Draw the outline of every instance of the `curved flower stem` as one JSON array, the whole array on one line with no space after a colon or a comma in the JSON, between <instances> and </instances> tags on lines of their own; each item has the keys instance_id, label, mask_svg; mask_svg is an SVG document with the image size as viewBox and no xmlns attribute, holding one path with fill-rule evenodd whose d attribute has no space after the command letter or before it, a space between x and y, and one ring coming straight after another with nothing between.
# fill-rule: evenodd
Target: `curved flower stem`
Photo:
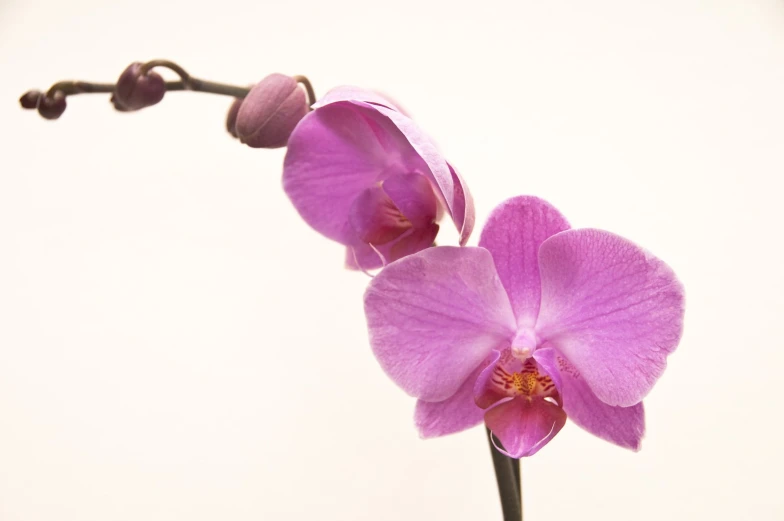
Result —
<instances>
[{"instance_id":1,"label":"curved flower stem","mask_svg":"<svg viewBox=\"0 0 784 521\"><path fill-rule=\"evenodd\" d=\"M174 62L167 60L154 60L144 63L139 70L140 74L145 74L155 67L162 67L167 68L175 72L180 78L184 88L179 90L189 90L236 97L243 98L249 93L249 88L213 82L196 78L192 76L182 67ZM167 82L167 91L169 89Z\"/></svg>"},{"instance_id":2,"label":"curved flower stem","mask_svg":"<svg viewBox=\"0 0 784 521\"><path fill-rule=\"evenodd\" d=\"M146 62L138 68L140 75L145 75L154 68L160 67L169 69L179 76L179 80L164 82L165 91L188 91L201 92L229 96L241 99L246 97L250 91L250 87L244 87L205 80L192 76L180 65L169 60L157 59ZM51 102L57 95L63 104L57 116L47 116L51 119L56 119L65 108L64 98L71 95L93 93L103 93L114 94L118 86L114 83L96 83L84 81L59 81L48 89L45 95L36 90L27 91L19 100L24 109L37 109L43 97ZM315 92L308 78L302 75L296 75L292 77L306 91L308 107L312 107L316 100Z\"/></svg>"},{"instance_id":3,"label":"curved flower stem","mask_svg":"<svg viewBox=\"0 0 784 521\"><path fill-rule=\"evenodd\" d=\"M166 60L153 60L142 65L140 72L145 74L154 67L165 67L175 72L180 77L180 81L169 81L164 84L167 91L183 91L187 90L243 98L249 93L249 88L204 80L191 76L184 68L173 62ZM58 90L67 96L71 95L89 93L113 93L116 87L115 83L95 83L83 81L60 81L51 86L48 90L46 95L52 97ZM304 84L309 96L313 92L306 78L297 76L305 80L297 80Z\"/></svg>"},{"instance_id":4,"label":"curved flower stem","mask_svg":"<svg viewBox=\"0 0 784 521\"><path fill-rule=\"evenodd\" d=\"M523 519L521 490L518 476L519 468L519 460L515 460L504 455L496 449L493 443L491 430L487 429L487 434L496 477L503 514L504 521L522 521ZM515 468L513 461L517 461L517 472Z\"/></svg>"},{"instance_id":5,"label":"curved flower stem","mask_svg":"<svg viewBox=\"0 0 784 521\"><path fill-rule=\"evenodd\" d=\"M70 95L85 93L110 93L114 91L115 85L113 84L101 83L93 83L81 81L63 81L53 84L47 92L47 96L52 96L56 91L60 91L67 96Z\"/></svg>"},{"instance_id":6,"label":"curved flower stem","mask_svg":"<svg viewBox=\"0 0 784 521\"><path fill-rule=\"evenodd\" d=\"M315 92L308 78L302 75L296 75L292 77L305 88L307 96L308 102L309 107L313 105L316 101L316 97Z\"/></svg>"},{"instance_id":7,"label":"curved flower stem","mask_svg":"<svg viewBox=\"0 0 784 521\"><path fill-rule=\"evenodd\" d=\"M45 95L49 96L53 96L55 92L59 91L68 96L79 94L104 93L114 93L116 84L100 83L94 83L82 81L60 81L51 86ZM164 83L167 91L176 91L189 90L182 81L172 81Z\"/></svg>"}]
</instances>

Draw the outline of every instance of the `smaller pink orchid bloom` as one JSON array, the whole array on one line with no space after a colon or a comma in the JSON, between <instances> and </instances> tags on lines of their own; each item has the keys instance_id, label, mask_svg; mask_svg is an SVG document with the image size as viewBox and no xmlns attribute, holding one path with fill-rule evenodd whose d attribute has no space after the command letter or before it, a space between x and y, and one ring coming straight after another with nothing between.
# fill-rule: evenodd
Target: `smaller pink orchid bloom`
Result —
<instances>
[{"instance_id":1,"label":"smaller pink orchid bloom","mask_svg":"<svg viewBox=\"0 0 784 521\"><path fill-rule=\"evenodd\" d=\"M605 440L638 451L644 431L643 400L665 369L667 356L676 348L683 330L684 290L669 266L628 240L605 231L589 229L572 230L557 209L535 197L516 197L495 208L483 230L478 248L434 247L392 263L373 279L364 298L371 346L383 369L402 389L418 399L414 420L423 438L456 433L483 421L503 446L498 449L514 458L533 455L559 432L568 417L584 429Z\"/></svg>"},{"instance_id":2,"label":"smaller pink orchid bloom","mask_svg":"<svg viewBox=\"0 0 784 521\"><path fill-rule=\"evenodd\" d=\"M445 211L450 215L460 233L460 244L466 242L473 228L474 212L472 199L460 175L442 156L432 141L408 116L379 94L354 87L339 87L327 93L299 123L290 136L284 164L283 182L284 190L304 220L319 232L347 247L346 264L351 269L373 269L431 246L439 230L438 220Z\"/></svg>"}]
</instances>

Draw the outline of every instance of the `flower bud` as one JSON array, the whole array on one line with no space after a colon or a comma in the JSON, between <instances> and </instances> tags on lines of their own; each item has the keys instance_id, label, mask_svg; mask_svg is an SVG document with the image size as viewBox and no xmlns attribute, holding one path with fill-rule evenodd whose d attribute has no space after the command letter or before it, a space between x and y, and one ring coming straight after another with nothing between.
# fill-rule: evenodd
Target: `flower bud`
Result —
<instances>
[{"instance_id":1,"label":"flower bud","mask_svg":"<svg viewBox=\"0 0 784 521\"><path fill-rule=\"evenodd\" d=\"M62 115L66 108L66 97L64 93L58 90L51 97L45 94L40 97L38 105L38 111L40 115L46 119L52 120L57 119Z\"/></svg>"},{"instance_id":2,"label":"flower bud","mask_svg":"<svg viewBox=\"0 0 784 521\"><path fill-rule=\"evenodd\" d=\"M115 94L112 94L110 98L110 102L117 111L123 112L127 112L130 111L118 102Z\"/></svg>"},{"instance_id":3,"label":"flower bud","mask_svg":"<svg viewBox=\"0 0 784 521\"><path fill-rule=\"evenodd\" d=\"M307 113L309 109L305 92L294 78L280 74L273 74L266 77L253 87L240 106L235 125L236 134L242 142L254 148L277 148L285 146L291 133L297 124Z\"/></svg>"},{"instance_id":4,"label":"flower bud","mask_svg":"<svg viewBox=\"0 0 784 521\"><path fill-rule=\"evenodd\" d=\"M40 100L42 96L41 92L37 90L30 90L23 95L19 100L21 105L25 109L37 109Z\"/></svg>"},{"instance_id":5,"label":"flower bud","mask_svg":"<svg viewBox=\"0 0 784 521\"><path fill-rule=\"evenodd\" d=\"M152 71L147 71L145 75L140 73L142 63L134 62L124 70L117 82L112 101L116 109L122 111L135 111L156 104L162 100L166 91L165 83L162 76Z\"/></svg>"},{"instance_id":6,"label":"flower bud","mask_svg":"<svg viewBox=\"0 0 784 521\"><path fill-rule=\"evenodd\" d=\"M232 103L228 111L226 121L226 129L233 137L237 138L236 126L237 116L241 105L244 99L242 98L236 98Z\"/></svg>"}]
</instances>

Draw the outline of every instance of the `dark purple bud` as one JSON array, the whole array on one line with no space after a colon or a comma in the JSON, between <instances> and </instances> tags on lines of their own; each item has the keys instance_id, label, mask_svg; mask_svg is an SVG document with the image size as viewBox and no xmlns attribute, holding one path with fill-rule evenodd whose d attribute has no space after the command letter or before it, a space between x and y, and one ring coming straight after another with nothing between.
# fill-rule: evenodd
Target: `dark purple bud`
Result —
<instances>
[{"instance_id":1,"label":"dark purple bud","mask_svg":"<svg viewBox=\"0 0 784 521\"><path fill-rule=\"evenodd\" d=\"M238 136L236 132L236 122L239 110L244 98L236 98L231 105L228 111L226 121L226 129L233 137L237 138Z\"/></svg>"},{"instance_id":2,"label":"dark purple bud","mask_svg":"<svg viewBox=\"0 0 784 521\"><path fill-rule=\"evenodd\" d=\"M162 100L166 91L165 83L162 77L153 71L149 71L145 74L141 74L142 63L134 62L124 70L117 82L112 100L116 109L123 111L130 111L137 110L154 105Z\"/></svg>"},{"instance_id":3,"label":"dark purple bud","mask_svg":"<svg viewBox=\"0 0 784 521\"><path fill-rule=\"evenodd\" d=\"M36 109L42 96L41 92L37 90L30 90L23 95L19 100L21 105L25 109Z\"/></svg>"},{"instance_id":4,"label":"dark purple bud","mask_svg":"<svg viewBox=\"0 0 784 521\"><path fill-rule=\"evenodd\" d=\"M280 74L273 74L266 77L253 87L240 106L235 126L236 134L242 142L254 148L277 148L285 146L291 133L299 121L307 114L309 109L304 89L300 87L294 78Z\"/></svg>"},{"instance_id":5,"label":"dark purple bud","mask_svg":"<svg viewBox=\"0 0 784 521\"><path fill-rule=\"evenodd\" d=\"M66 108L66 95L61 91L57 91L51 96L45 94L41 96L38 105L38 111L40 115L46 119L52 120L57 119L62 115Z\"/></svg>"}]
</instances>

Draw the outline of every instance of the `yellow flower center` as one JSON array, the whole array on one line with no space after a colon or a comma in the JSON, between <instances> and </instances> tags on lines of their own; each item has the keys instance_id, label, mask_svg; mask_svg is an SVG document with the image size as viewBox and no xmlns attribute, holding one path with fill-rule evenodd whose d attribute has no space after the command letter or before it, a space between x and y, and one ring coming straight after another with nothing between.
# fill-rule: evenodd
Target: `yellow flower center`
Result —
<instances>
[{"instance_id":1,"label":"yellow flower center","mask_svg":"<svg viewBox=\"0 0 784 521\"><path fill-rule=\"evenodd\" d=\"M556 389L551 377L538 371L535 363L531 360L527 360L523 365L522 371L509 373L500 365L495 368L493 381L509 396L523 396L532 397L536 396L547 397L551 397L557 393Z\"/></svg>"}]
</instances>

